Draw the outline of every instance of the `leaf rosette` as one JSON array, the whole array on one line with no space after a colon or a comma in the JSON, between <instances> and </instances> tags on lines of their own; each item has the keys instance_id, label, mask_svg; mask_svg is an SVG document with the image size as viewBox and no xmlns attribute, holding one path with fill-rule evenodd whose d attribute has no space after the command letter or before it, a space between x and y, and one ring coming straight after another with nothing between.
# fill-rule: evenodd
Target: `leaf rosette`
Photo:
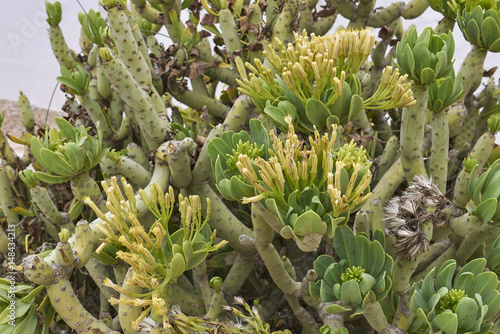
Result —
<instances>
[{"instance_id":1,"label":"leaf rosette","mask_svg":"<svg viewBox=\"0 0 500 334\"><path fill-rule=\"evenodd\" d=\"M485 50L492 52L500 52L500 1L484 1L474 7L471 5L467 5L462 9L457 9L457 23L467 41L473 45Z\"/></svg>"},{"instance_id":2,"label":"leaf rosette","mask_svg":"<svg viewBox=\"0 0 500 334\"><path fill-rule=\"evenodd\" d=\"M443 78L437 80L429 86L428 97L428 109L434 112L439 112L444 110L448 108L452 103L458 99L461 94L463 89L462 84L462 76L460 71L456 77L453 69L451 69L449 75Z\"/></svg>"},{"instance_id":3,"label":"leaf rosette","mask_svg":"<svg viewBox=\"0 0 500 334\"><path fill-rule=\"evenodd\" d=\"M320 298L325 302L341 301L344 305L332 304L325 309L329 312L337 313L355 310L351 317L364 313L363 306L369 303L373 303L385 299L392 286L392 273L393 259L385 253L385 237L379 229L374 235L374 239L371 243L366 236L362 234L354 235L351 229L346 226L337 226L334 238L334 248L341 261L337 262L330 256L322 255L314 261L314 271L322 278L318 281L310 284L309 288L311 295Z\"/></svg>"},{"instance_id":4,"label":"leaf rosette","mask_svg":"<svg viewBox=\"0 0 500 334\"><path fill-rule=\"evenodd\" d=\"M471 178L469 182L469 195L474 205L468 206L467 210L474 215L480 217L483 223L488 223L494 226L500 226L500 207L498 204L500 197L500 160L496 160L487 170L478 177L474 177L477 173L478 164L475 166L471 173Z\"/></svg>"},{"instance_id":5,"label":"leaf rosette","mask_svg":"<svg viewBox=\"0 0 500 334\"><path fill-rule=\"evenodd\" d=\"M372 175L370 171L371 163L364 148L359 148L352 142L335 150L336 128L331 133L320 136L318 130L309 139L308 145L297 138L290 116L285 119L289 129L284 140L280 138L272 131L269 135L259 120L252 120L250 125L252 137L243 131L238 134L227 132L210 142L208 151L216 178L217 186L224 197L244 203L259 202L282 222L282 227L273 226L284 238L294 239L302 250L310 251L315 249L325 234L332 238L336 225L346 223L350 213L358 209L370 194L369 185Z\"/></svg>"},{"instance_id":6,"label":"leaf rosette","mask_svg":"<svg viewBox=\"0 0 500 334\"><path fill-rule=\"evenodd\" d=\"M30 145L31 150L36 160L47 172L36 171L36 178L47 183L59 183L66 182L74 178L80 174L85 173L95 167L106 153L107 149L103 149L101 131L97 129L98 134L96 138L88 134L88 130L81 126L79 130L72 126L69 122L62 118L56 118L55 121L60 130L58 131L54 128L46 132L44 140L34 136L31 138Z\"/></svg>"},{"instance_id":7,"label":"leaf rosette","mask_svg":"<svg viewBox=\"0 0 500 334\"><path fill-rule=\"evenodd\" d=\"M396 50L397 63L400 70L403 74L407 74L409 78L422 85L432 84L435 80L446 76L452 68L455 45L452 33L437 35L432 28L425 28L419 37L415 27L406 33L398 44Z\"/></svg>"},{"instance_id":8,"label":"leaf rosette","mask_svg":"<svg viewBox=\"0 0 500 334\"><path fill-rule=\"evenodd\" d=\"M498 276L493 272L484 272L487 261L483 258L478 258L465 265L454 278L456 263L454 259L445 261L437 273L432 269L421 284L414 284L411 289L410 309L417 317L408 332L414 333L430 329L432 333L441 331L445 334L468 333L488 333L494 323L486 321L497 314L500 308L500 294L497 290Z\"/></svg>"}]
</instances>

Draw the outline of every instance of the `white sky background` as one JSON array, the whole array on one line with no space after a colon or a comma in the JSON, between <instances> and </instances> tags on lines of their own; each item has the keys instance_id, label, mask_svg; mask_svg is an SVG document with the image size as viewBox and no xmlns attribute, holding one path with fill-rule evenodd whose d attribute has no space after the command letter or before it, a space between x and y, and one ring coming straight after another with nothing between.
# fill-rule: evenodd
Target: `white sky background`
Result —
<instances>
[{"instance_id":1,"label":"white sky background","mask_svg":"<svg viewBox=\"0 0 500 334\"><path fill-rule=\"evenodd\" d=\"M46 108L49 104L53 91L57 84L56 77L60 74L59 66L52 53L48 36L48 26L46 22L45 1L39 0L16 0L3 3L3 9L0 13L0 98L12 100L17 100L20 90L27 95L33 105ZM69 46L76 51L80 51L78 43L80 27L77 17L78 12L82 11L76 0L60 0L63 10L63 18L61 26ZM424 14L417 19L405 22L405 30L412 24L416 25L419 31L428 26L435 27L442 16L429 8ZM455 59L455 69L458 70L462 61L470 50L470 45L465 41L459 29L455 27L455 40L456 44ZM500 54L488 53L484 69L489 69L500 64ZM52 102L51 109L59 110L65 99L63 93L57 88ZM91 9L100 10L98 0L79 0L86 10ZM375 7L384 6L393 2L388 0L378 0ZM171 44L168 38L159 36L159 40L167 45ZM347 21L341 21L340 14L334 27L335 28ZM500 78L500 68L495 75L496 79Z\"/></svg>"}]
</instances>

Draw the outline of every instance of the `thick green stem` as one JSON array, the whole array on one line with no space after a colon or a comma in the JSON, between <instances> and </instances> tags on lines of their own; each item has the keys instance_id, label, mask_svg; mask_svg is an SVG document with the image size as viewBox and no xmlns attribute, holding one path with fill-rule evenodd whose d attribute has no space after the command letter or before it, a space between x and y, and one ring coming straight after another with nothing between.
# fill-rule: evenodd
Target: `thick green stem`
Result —
<instances>
[{"instance_id":1,"label":"thick green stem","mask_svg":"<svg viewBox=\"0 0 500 334\"><path fill-rule=\"evenodd\" d=\"M357 7L357 15L355 19L350 21L348 28L355 29L360 29L366 27L367 24L371 13L372 13L375 4L375 0L360 0Z\"/></svg>"},{"instance_id":2,"label":"thick green stem","mask_svg":"<svg viewBox=\"0 0 500 334\"><path fill-rule=\"evenodd\" d=\"M130 106L142 131L141 133L145 138L151 150L157 148L164 139L168 128L168 124L158 117L150 96L141 87L128 71L123 63L118 59L112 57L106 61L101 59L102 65L109 80L123 100Z\"/></svg>"},{"instance_id":3,"label":"thick green stem","mask_svg":"<svg viewBox=\"0 0 500 334\"><path fill-rule=\"evenodd\" d=\"M229 59L234 64L232 59L236 56L240 56L245 63L245 58L242 50L243 48L240 39L237 27L236 26L235 19L233 15L229 9L222 9L219 13L219 20L221 31L224 41Z\"/></svg>"},{"instance_id":4,"label":"thick green stem","mask_svg":"<svg viewBox=\"0 0 500 334\"><path fill-rule=\"evenodd\" d=\"M204 182L213 179L213 175L212 171L210 158L207 151L208 145L212 139L219 137L223 133L224 129L223 125L219 124L212 129L207 137L203 146L200 152L197 160L192 172L192 182Z\"/></svg>"},{"instance_id":5,"label":"thick green stem","mask_svg":"<svg viewBox=\"0 0 500 334\"><path fill-rule=\"evenodd\" d=\"M25 94L24 95L21 90L18 100L18 105L19 115L21 119L21 121L27 132L34 134L35 119L33 111L30 102Z\"/></svg>"},{"instance_id":6,"label":"thick green stem","mask_svg":"<svg viewBox=\"0 0 500 334\"><path fill-rule=\"evenodd\" d=\"M467 111L463 103L453 103L448 109L447 113L447 117L449 126L449 137L452 138L459 134L460 134L460 129L462 125L467 114Z\"/></svg>"},{"instance_id":7,"label":"thick green stem","mask_svg":"<svg viewBox=\"0 0 500 334\"><path fill-rule=\"evenodd\" d=\"M225 278L223 283L221 287L221 291L231 296L235 296L243 285L254 267L253 264L255 259L251 258L247 258L241 255L238 255L233 263L229 272Z\"/></svg>"},{"instance_id":8,"label":"thick green stem","mask_svg":"<svg viewBox=\"0 0 500 334\"><path fill-rule=\"evenodd\" d=\"M216 67L205 70L204 74L216 80L224 83L230 86L234 85L239 75L237 71L233 69L224 68L220 68ZM208 63L212 62L217 59L213 56L211 52L211 48L210 44L207 39L203 39L195 48L199 50L200 54L198 60Z\"/></svg>"},{"instance_id":9,"label":"thick green stem","mask_svg":"<svg viewBox=\"0 0 500 334\"><path fill-rule=\"evenodd\" d=\"M158 11L147 4L146 1L142 0L132 0L132 5L135 10L141 17L154 24L161 25L165 24L165 17L164 13Z\"/></svg>"},{"instance_id":10,"label":"thick green stem","mask_svg":"<svg viewBox=\"0 0 500 334\"><path fill-rule=\"evenodd\" d=\"M202 261L199 265L194 268L194 272L193 279L194 277L195 287L201 291L202 298L205 306L205 309L209 310L211 304L212 298L212 292L209 284L207 272L206 262Z\"/></svg>"},{"instance_id":11,"label":"thick green stem","mask_svg":"<svg viewBox=\"0 0 500 334\"><path fill-rule=\"evenodd\" d=\"M478 168L476 169L476 173L480 172L487 161L494 147L495 143L495 134L489 131L487 131L478 139L474 146L474 147L470 153L472 155L476 158L478 164Z\"/></svg>"},{"instance_id":12,"label":"thick green stem","mask_svg":"<svg viewBox=\"0 0 500 334\"><path fill-rule=\"evenodd\" d=\"M472 46L472 48L464 60L461 66L460 71L462 75L462 79L463 91L457 102L463 103L467 95L473 92L469 92L473 86L474 88L477 80L482 78L484 63L487 53L487 51L480 48L476 46Z\"/></svg>"},{"instance_id":13,"label":"thick green stem","mask_svg":"<svg viewBox=\"0 0 500 334\"><path fill-rule=\"evenodd\" d=\"M470 234L480 226L483 224L480 218L467 212L463 215L459 217L453 218L450 222L450 227L453 233L459 236L466 236Z\"/></svg>"},{"instance_id":14,"label":"thick green stem","mask_svg":"<svg viewBox=\"0 0 500 334\"><path fill-rule=\"evenodd\" d=\"M399 142L397 136L391 136L386 143L383 154L379 158L376 171L375 181L378 183L384 175L386 175L388 171L392 166L396 160L397 156L399 152Z\"/></svg>"},{"instance_id":15,"label":"thick green stem","mask_svg":"<svg viewBox=\"0 0 500 334\"><path fill-rule=\"evenodd\" d=\"M273 27L273 31L271 39L271 43L275 49L279 46L276 43L276 37L285 45L289 43L293 43L294 39L293 33L292 24L296 17L298 12L299 6L299 1L295 0L291 0L286 2Z\"/></svg>"},{"instance_id":16,"label":"thick green stem","mask_svg":"<svg viewBox=\"0 0 500 334\"><path fill-rule=\"evenodd\" d=\"M465 208L467 204L470 200L470 197L468 192L468 188L469 182L471 175L471 173L467 171L463 166L455 182L453 193L453 205L460 208Z\"/></svg>"},{"instance_id":17,"label":"thick green stem","mask_svg":"<svg viewBox=\"0 0 500 334\"><path fill-rule=\"evenodd\" d=\"M83 307L73 289L71 283L66 276L66 274L64 271L49 284L45 285L49 299L52 305L52 306L62 319L64 321L74 330L78 332L96 332L109 333L113 331L102 322L95 318Z\"/></svg>"},{"instance_id":18,"label":"thick green stem","mask_svg":"<svg viewBox=\"0 0 500 334\"><path fill-rule=\"evenodd\" d=\"M482 243L494 240L500 230L500 228L488 224L484 224L478 228L467 236L463 241L459 247L456 253L455 257L458 265L463 266L465 265L470 257L474 252Z\"/></svg>"},{"instance_id":19,"label":"thick green stem","mask_svg":"<svg viewBox=\"0 0 500 334\"><path fill-rule=\"evenodd\" d=\"M214 292L208 305L207 306L208 311L206 315L205 315L208 319L212 320L216 320L223 309L223 305L225 301L224 298L222 291L217 291L215 292Z\"/></svg>"},{"instance_id":20,"label":"thick green stem","mask_svg":"<svg viewBox=\"0 0 500 334\"><path fill-rule=\"evenodd\" d=\"M412 0L406 4L401 15L404 19L414 19L422 15L429 5L427 0Z\"/></svg>"},{"instance_id":21,"label":"thick green stem","mask_svg":"<svg viewBox=\"0 0 500 334\"><path fill-rule=\"evenodd\" d=\"M9 144L7 137L4 132L0 130L0 157L2 165L16 165L18 159L16 154Z\"/></svg>"},{"instance_id":22,"label":"thick green stem","mask_svg":"<svg viewBox=\"0 0 500 334\"><path fill-rule=\"evenodd\" d=\"M108 301L111 297L118 298L119 296L118 292L112 288L104 286L103 281L110 275L107 271L107 267L100 262L94 258L90 258L85 267L92 278L101 292L106 298Z\"/></svg>"},{"instance_id":23,"label":"thick green stem","mask_svg":"<svg viewBox=\"0 0 500 334\"><path fill-rule=\"evenodd\" d=\"M335 22L337 17L337 13L335 13L327 17L321 18L320 18L313 27L313 31L316 35L321 36L326 35L330 30L333 26Z\"/></svg>"},{"instance_id":24,"label":"thick green stem","mask_svg":"<svg viewBox=\"0 0 500 334\"><path fill-rule=\"evenodd\" d=\"M221 119L223 119L226 117L228 110L227 106L221 102L211 98L207 96L201 95L191 90L186 89L181 92L171 92L173 97L180 102L185 104L194 109L198 110L202 110L205 106L209 114Z\"/></svg>"},{"instance_id":25,"label":"thick green stem","mask_svg":"<svg viewBox=\"0 0 500 334\"><path fill-rule=\"evenodd\" d=\"M189 137L181 141L172 141L168 142L165 149L159 149L156 154L166 157L169 166L171 178L171 183L176 187L180 189L185 189L191 182L192 178L190 162L188 151L191 152L195 145L192 139Z\"/></svg>"},{"instance_id":26,"label":"thick green stem","mask_svg":"<svg viewBox=\"0 0 500 334\"><path fill-rule=\"evenodd\" d=\"M3 214L9 226L15 226L15 237L18 242L24 242L24 236L25 234L21 225L20 224L20 220L18 214L11 210L10 208L17 206L14 200L14 195L12 191L12 182L9 176L8 167L0 167L0 205L3 211Z\"/></svg>"},{"instance_id":27,"label":"thick green stem","mask_svg":"<svg viewBox=\"0 0 500 334\"><path fill-rule=\"evenodd\" d=\"M62 31L58 24L53 26L50 26L49 31L49 36L52 50L60 66L63 66L70 69L72 64L76 60L73 55L66 42Z\"/></svg>"},{"instance_id":28,"label":"thick green stem","mask_svg":"<svg viewBox=\"0 0 500 334\"><path fill-rule=\"evenodd\" d=\"M133 160L125 156L120 156L116 162L115 160L116 167L118 172L137 185L142 188L146 187L149 182L151 178L151 173L145 169L139 164Z\"/></svg>"},{"instance_id":29,"label":"thick green stem","mask_svg":"<svg viewBox=\"0 0 500 334\"><path fill-rule=\"evenodd\" d=\"M0 226L0 253L4 255L4 258L7 258L8 247L9 245L9 240L2 226Z\"/></svg>"},{"instance_id":30,"label":"thick green stem","mask_svg":"<svg viewBox=\"0 0 500 334\"><path fill-rule=\"evenodd\" d=\"M246 95L242 95L237 98L233 106L229 111L223 124L225 129L235 131L233 132L238 132L242 130L243 126L245 126L248 120L253 112L257 111L257 109Z\"/></svg>"},{"instance_id":31,"label":"thick green stem","mask_svg":"<svg viewBox=\"0 0 500 334\"><path fill-rule=\"evenodd\" d=\"M147 86L148 91L152 84L151 72L147 62L140 50L137 42L129 22L127 11L121 4L108 9L108 17L107 21L110 27L117 49L119 58L140 86Z\"/></svg>"},{"instance_id":32,"label":"thick green stem","mask_svg":"<svg viewBox=\"0 0 500 334\"><path fill-rule=\"evenodd\" d=\"M402 296L408 292L410 288L410 284L409 284L411 277L417 268L417 267L424 255L424 251L420 251L415 257L413 261L408 258L406 254L402 254L398 255L394 263L393 270L394 279L392 289L392 291ZM422 223L421 229L423 234L429 243L432 238L433 230L433 224L430 220Z\"/></svg>"},{"instance_id":33,"label":"thick green stem","mask_svg":"<svg viewBox=\"0 0 500 334\"><path fill-rule=\"evenodd\" d=\"M105 204L103 199L101 193L100 189L96 182L86 173L81 173L73 178L70 182L71 187L73 195L80 201L84 203L84 198L88 196L98 207L104 206Z\"/></svg>"},{"instance_id":34,"label":"thick green stem","mask_svg":"<svg viewBox=\"0 0 500 334\"><path fill-rule=\"evenodd\" d=\"M332 0L331 3L336 10L345 18L351 21L355 20L357 15L357 9L355 3L347 0Z\"/></svg>"},{"instance_id":35,"label":"thick green stem","mask_svg":"<svg viewBox=\"0 0 500 334\"><path fill-rule=\"evenodd\" d=\"M401 161L404 173L407 181L412 182L415 175L420 175L427 177L425 166L422 153L422 149L424 136L425 118L427 107L428 93L428 89L427 85L421 85L414 83L412 87L413 94L417 102L416 104L403 109L401 131Z\"/></svg>"},{"instance_id":36,"label":"thick green stem","mask_svg":"<svg viewBox=\"0 0 500 334\"><path fill-rule=\"evenodd\" d=\"M294 314L299 321L303 328L303 334L315 334L319 333L319 327L317 323L313 317L305 308L300 305L299 299L295 295L291 295L285 294L285 297Z\"/></svg>"},{"instance_id":37,"label":"thick green stem","mask_svg":"<svg viewBox=\"0 0 500 334\"><path fill-rule=\"evenodd\" d=\"M130 159L131 159L140 165L149 172L151 169L151 167L148 156L146 154L140 146L133 142L132 142L127 145L126 150Z\"/></svg>"},{"instance_id":38,"label":"thick green stem","mask_svg":"<svg viewBox=\"0 0 500 334\"><path fill-rule=\"evenodd\" d=\"M341 313L331 313L326 311L326 309L329 305L334 304L338 304L341 302L335 302L331 303L323 303L319 304L318 309L317 307L319 317L322 321L324 325L328 325L330 329L331 329L336 332L340 330L344 326L344 322L345 312Z\"/></svg>"},{"instance_id":39,"label":"thick green stem","mask_svg":"<svg viewBox=\"0 0 500 334\"><path fill-rule=\"evenodd\" d=\"M370 325L374 330L380 333L384 331L384 330L390 326L380 304L378 301L376 301L372 303L363 303L363 311L364 309L363 315Z\"/></svg>"},{"instance_id":40,"label":"thick green stem","mask_svg":"<svg viewBox=\"0 0 500 334\"><path fill-rule=\"evenodd\" d=\"M428 267L430 263L434 261L437 258L451 246L451 241L448 239L442 239L442 240L435 242L429 246L429 250L423 254L417 267L416 272L420 272L424 268ZM434 233L435 235L436 230L435 228Z\"/></svg>"},{"instance_id":41,"label":"thick green stem","mask_svg":"<svg viewBox=\"0 0 500 334\"><path fill-rule=\"evenodd\" d=\"M455 24L455 20L449 18L445 16L443 18L436 27L435 30L436 34L448 34L449 32L453 32Z\"/></svg>"},{"instance_id":42,"label":"thick green stem","mask_svg":"<svg viewBox=\"0 0 500 334\"><path fill-rule=\"evenodd\" d=\"M446 193L447 170L448 162L449 140L449 131L447 118L445 112L441 111L442 112L433 113L432 118L432 141L431 156L429 162L429 173L432 178L433 182L438 188L442 194Z\"/></svg>"},{"instance_id":43,"label":"thick green stem","mask_svg":"<svg viewBox=\"0 0 500 334\"><path fill-rule=\"evenodd\" d=\"M413 276L412 281L417 282L424 279L431 270L434 269L438 271L442 264L448 260L455 258L456 248L454 244L450 244L450 246L443 252L433 261L429 264L422 270L417 273Z\"/></svg>"},{"instance_id":44,"label":"thick green stem","mask_svg":"<svg viewBox=\"0 0 500 334\"><path fill-rule=\"evenodd\" d=\"M46 189L37 185L30 189L30 193L33 200L37 206L43 214L49 221L57 226L61 226L70 222L70 219L68 214L60 212L48 194Z\"/></svg>"},{"instance_id":45,"label":"thick green stem","mask_svg":"<svg viewBox=\"0 0 500 334\"><path fill-rule=\"evenodd\" d=\"M292 279L286 270L281 257L271 243L274 236L274 231L267 223L260 214L252 202L252 221L254 228L256 242L255 246L258 252L265 264L275 284L287 295L297 296L299 285L296 281Z\"/></svg>"},{"instance_id":46,"label":"thick green stem","mask_svg":"<svg viewBox=\"0 0 500 334\"><path fill-rule=\"evenodd\" d=\"M183 313L189 315L198 316L204 312L204 304L203 300L199 294L193 293L193 290L186 290L177 284L173 284L172 287L172 300L175 304L179 305Z\"/></svg>"},{"instance_id":47,"label":"thick green stem","mask_svg":"<svg viewBox=\"0 0 500 334\"><path fill-rule=\"evenodd\" d=\"M185 28L185 26L182 21L179 20L180 11L181 7L180 6L180 2L175 0L165 0L161 6L162 12L166 15L166 19L164 25L168 31L168 35L172 40L173 43L179 43L181 39L181 35Z\"/></svg>"},{"instance_id":48,"label":"thick green stem","mask_svg":"<svg viewBox=\"0 0 500 334\"><path fill-rule=\"evenodd\" d=\"M385 230L386 228L386 222L383 218L383 206L392 196L395 191L404 180L403 170L399 158L382 177L375 188L373 189L372 194L357 214L354 225L354 230L358 233L362 231L369 232L370 230L374 231L378 229Z\"/></svg>"},{"instance_id":49,"label":"thick green stem","mask_svg":"<svg viewBox=\"0 0 500 334\"><path fill-rule=\"evenodd\" d=\"M252 239L253 239L253 232L242 223L239 220L225 205L208 183L192 183L186 190L188 194L197 195L201 198L210 198L212 207L210 219L208 223L212 229L217 229L217 235L223 239L228 241L230 246L242 255L249 257L255 255L256 251L255 248L242 245L239 240L241 236L245 235ZM202 201L202 205L205 206L205 201Z\"/></svg>"},{"instance_id":50,"label":"thick green stem","mask_svg":"<svg viewBox=\"0 0 500 334\"><path fill-rule=\"evenodd\" d=\"M118 316L122 330L125 334L134 334L138 332L132 328L132 324L140 315L142 311L142 308L138 306L119 304ZM125 291L128 291L133 294L139 294L143 292L143 289L140 287L132 284L132 275L134 272L132 268L129 268L124 280L122 287ZM120 299L129 299L129 297L125 294L120 294Z\"/></svg>"},{"instance_id":51,"label":"thick green stem","mask_svg":"<svg viewBox=\"0 0 500 334\"><path fill-rule=\"evenodd\" d=\"M409 306L410 304L410 297L409 292L405 294L400 296L399 297L399 301L395 316L393 321L393 325L395 328L403 331L405 334L412 324L417 314L412 313Z\"/></svg>"}]
</instances>

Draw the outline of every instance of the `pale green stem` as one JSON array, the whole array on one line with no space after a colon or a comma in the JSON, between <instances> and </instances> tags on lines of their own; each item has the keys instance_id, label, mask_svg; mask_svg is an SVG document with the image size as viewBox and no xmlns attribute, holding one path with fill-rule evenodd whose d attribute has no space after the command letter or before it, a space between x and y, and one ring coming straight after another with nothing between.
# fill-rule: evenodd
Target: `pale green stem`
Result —
<instances>
[{"instance_id":1,"label":"pale green stem","mask_svg":"<svg viewBox=\"0 0 500 334\"><path fill-rule=\"evenodd\" d=\"M414 176L419 175L427 177L422 151L424 136L426 109L427 111L428 89L427 85L421 85L414 83L412 87L413 93L417 103L409 107L403 108L401 131L401 162L406 179L409 183L413 181Z\"/></svg>"},{"instance_id":2,"label":"pale green stem","mask_svg":"<svg viewBox=\"0 0 500 334\"><path fill-rule=\"evenodd\" d=\"M467 263L468 260L474 252L482 243L494 240L500 230L500 228L488 224L484 224L478 228L467 236L463 241L459 247L456 253L455 257L458 265L463 266Z\"/></svg>"}]
</instances>

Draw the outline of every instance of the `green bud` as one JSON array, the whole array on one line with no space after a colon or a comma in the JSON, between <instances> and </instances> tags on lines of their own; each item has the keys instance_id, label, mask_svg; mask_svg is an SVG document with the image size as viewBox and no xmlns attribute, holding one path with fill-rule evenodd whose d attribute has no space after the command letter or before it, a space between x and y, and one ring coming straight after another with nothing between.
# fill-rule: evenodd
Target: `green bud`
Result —
<instances>
[{"instance_id":1,"label":"green bud","mask_svg":"<svg viewBox=\"0 0 500 334\"><path fill-rule=\"evenodd\" d=\"M223 283L223 281L221 277L215 276L210 281L210 286L218 292L219 292L221 287Z\"/></svg>"},{"instance_id":2,"label":"green bud","mask_svg":"<svg viewBox=\"0 0 500 334\"><path fill-rule=\"evenodd\" d=\"M186 265L185 260L182 254L180 253L175 253L173 257L170 266L170 280L174 280L176 279L183 274L186 268Z\"/></svg>"},{"instance_id":3,"label":"green bud","mask_svg":"<svg viewBox=\"0 0 500 334\"><path fill-rule=\"evenodd\" d=\"M136 19L138 23L139 28L140 28L142 33L147 36L148 35L154 34L154 32L152 32L153 27L152 23L145 19L138 17Z\"/></svg>"},{"instance_id":4,"label":"green bud","mask_svg":"<svg viewBox=\"0 0 500 334\"><path fill-rule=\"evenodd\" d=\"M470 173L478 163L477 159L471 154L464 159L462 163L466 171Z\"/></svg>"},{"instance_id":5,"label":"green bud","mask_svg":"<svg viewBox=\"0 0 500 334\"><path fill-rule=\"evenodd\" d=\"M106 9L112 8L112 7L116 6L118 1L116 0L102 0L101 3Z\"/></svg>"},{"instance_id":6,"label":"green bud","mask_svg":"<svg viewBox=\"0 0 500 334\"><path fill-rule=\"evenodd\" d=\"M177 244L173 244L172 249L172 250L173 255L179 254L183 255L183 250L181 246Z\"/></svg>"},{"instance_id":7,"label":"green bud","mask_svg":"<svg viewBox=\"0 0 500 334\"><path fill-rule=\"evenodd\" d=\"M0 128L3 123L4 117L4 111L2 110L0 110Z\"/></svg>"},{"instance_id":8,"label":"green bud","mask_svg":"<svg viewBox=\"0 0 500 334\"><path fill-rule=\"evenodd\" d=\"M48 17L46 20L49 24L49 25L54 26L58 25L62 19L62 8L60 3L56 2L53 4L46 2L46 10Z\"/></svg>"},{"instance_id":9,"label":"green bud","mask_svg":"<svg viewBox=\"0 0 500 334\"><path fill-rule=\"evenodd\" d=\"M66 243L68 241L70 234L68 229L62 229L60 233L58 233L59 238L62 243Z\"/></svg>"},{"instance_id":10,"label":"green bud","mask_svg":"<svg viewBox=\"0 0 500 334\"><path fill-rule=\"evenodd\" d=\"M489 128L490 132L494 133L498 133L496 132L500 131L500 116L496 115L494 115L487 119L487 124Z\"/></svg>"},{"instance_id":11,"label":"green bud","mask_svg":"<svg viewBox=\"0 0 500 334\"><path fill-rule=\"evenodd\" d=\"M194 253L193 246L189 240L185 240L183 243L182 247L183 253L185 257L187 265L189 263L193 257L193 251Z\"/></svg>"},{"instance_id":12,"label":"green bud","mask_svg":"<svg viewBox=\"0 0 500 334\"><path fill-rule=\"evenodd\" d=\"M34 171L30 169L25 169L19 172L20 179L29 187L35 187L37 183L37 180L36 175Z\"/></svg>"},{"instance_id":13,"label":"green bud","mask_svg":"<svg viewBox=\"0 0 500 334\"><path fill-rule=\"evenodd\" d=\"M439 303L439 307L443 310L450 310L454 313L459 303L463 298L467 296L464 290L458 289L451 289L448 293L441 297Z\"/></svg>"},{"instance_id":14,"label":"green bud","mask_svg":"<svg viewBox=\"0 0 500 334\"><path fill-rule=\"evenodd\" d=\"M112 56L110 50L108 48L102 47L104 48L100 48L99 52L99 56L100 56L102 60L107 61L108 61L112 60Z\"/></svg>"},{"instance_id":15,"label":"green bud","mask_svg":"<svg viewBox=\"0 0 500 334\"><path fill-rule=\"evenodd\" d=\"M341 274L341 281L344 283L351 280L354 280L359 283L363 279L362 275L365 271L365 269L359 266L354 266L346 269L346 272Z\"/></svg>"}]
</instances>

